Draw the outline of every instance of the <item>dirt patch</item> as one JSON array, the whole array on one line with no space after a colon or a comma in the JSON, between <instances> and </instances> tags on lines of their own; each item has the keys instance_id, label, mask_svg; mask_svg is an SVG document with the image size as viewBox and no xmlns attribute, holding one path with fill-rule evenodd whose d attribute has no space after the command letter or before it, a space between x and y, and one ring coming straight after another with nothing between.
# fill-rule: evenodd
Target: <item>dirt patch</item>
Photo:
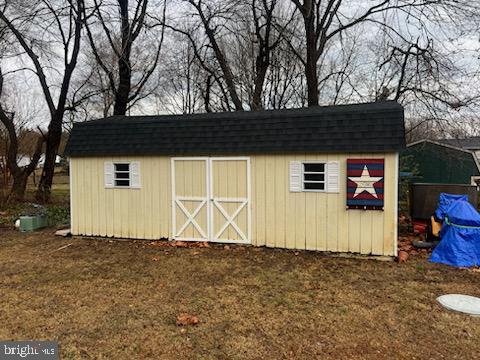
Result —
<instances>
[{"instance_id":1,"label":"dirt patch","mask_svg":"<svg viewBox=\"0 0 480 360\"><path fill-rule=\"evenodd\" d=\"M226 248L222 246L198 247L153 246L143 241L127 241L123 242L54 237L52 229L28 235L0 228L0 304L0 339L54 339L59 341L63 359L84 358L249 359L378 358L431 359L435 358L464 359L475 358L480 352L480 323L478 319L445 310L436 303L435 298L448 292L480 296L480 273L428 263L422 254L412 255L405 264L357 259L335 258L312 252L294 252L284 250L234 246ZM201 320L194 326L177 326L178 314L193 314Z\"/></svg>"}]
</instances>

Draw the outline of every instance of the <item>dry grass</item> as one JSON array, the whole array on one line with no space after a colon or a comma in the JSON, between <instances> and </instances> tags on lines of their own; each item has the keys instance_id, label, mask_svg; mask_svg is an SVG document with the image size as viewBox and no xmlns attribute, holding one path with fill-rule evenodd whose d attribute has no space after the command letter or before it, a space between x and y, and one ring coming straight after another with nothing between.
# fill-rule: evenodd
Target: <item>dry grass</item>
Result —
<instances>
[{"instance_id":1,"label":"dry grass","mask_svg":"<svg viewBox=\"0 0 480 360\"><path fill-rule=\"evenodd\" d=\"M480 319L444 310L434 300L443 293L463 293L480 296L480 274L427 263L425 259L413 259L406 264L326 257L316 253L300 252L297 257L293 252L258 248L234 247L227 251L223 247L201 248L170 248L146 245L142 242L114 242L78 239L54 238L49 231L27 235L0 229L0 271L2 278L0 285L0 339L55 339L59 341L63 359L79 358L128 359L136 358L185 359L226 359L337 358L472 359L480 354ZM201 322L196 326L183 329L175 325L176 316L181 312L197 315ZM56 249L70 243L70 247L51 253Z\"/></svg>"}]
</instances>

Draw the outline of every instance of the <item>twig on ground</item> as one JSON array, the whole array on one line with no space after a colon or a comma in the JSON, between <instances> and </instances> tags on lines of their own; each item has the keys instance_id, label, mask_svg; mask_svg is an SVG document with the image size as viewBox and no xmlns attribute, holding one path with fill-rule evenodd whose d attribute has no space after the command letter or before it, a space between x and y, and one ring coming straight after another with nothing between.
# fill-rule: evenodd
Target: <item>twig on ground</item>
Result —
<instances>
[{"instance_id":1,"label":"twig on ground","mask_svg":"<svg viewBox=\"0 0 480 360\"><path fill-rule=\"evenodd\" d=\"M50 252L49 254L51 254L58 251L62 250L74 244L72 243L65 245L57 249Z\"/></svg>"}]
</instances>

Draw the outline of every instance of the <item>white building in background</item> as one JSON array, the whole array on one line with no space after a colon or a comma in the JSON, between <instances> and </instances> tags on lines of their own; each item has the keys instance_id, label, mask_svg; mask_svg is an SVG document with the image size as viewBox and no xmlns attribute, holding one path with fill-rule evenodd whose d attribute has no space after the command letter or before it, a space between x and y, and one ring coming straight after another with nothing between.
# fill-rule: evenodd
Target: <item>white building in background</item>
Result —
<instances>
[{"instance_id":1,"label":"white building in background","mask_svg":"<svg viewBox=\"0 0 480 360\"><path fill-rule=\"evenodd\" d=\"M46 155L42 154L37 165L37 168L43 168L45 161L45 156ZM61 156L57 155L55 160L55 164L58 165L60 164L61 160Z\"/></svg>"},{"instance_id":2,"label":"white building in background","mask_svg":"<svg viewBox=\"0 0 480 360\"><path fill-rule=\"evenodd\" d=\"M19 167L24 167L29 165L31 161L31 159L30 155L22 154L21 154L17 156L17 163ZM43 166L45 162L45 156L46 155L42 154L37 165L37 168L43 168ZM61 156L57 155L55 161L56 165L59 165L61 161ZM6 163L6 160L4 156L0 156L0 163Z\"/></svg>"}]
</instances>

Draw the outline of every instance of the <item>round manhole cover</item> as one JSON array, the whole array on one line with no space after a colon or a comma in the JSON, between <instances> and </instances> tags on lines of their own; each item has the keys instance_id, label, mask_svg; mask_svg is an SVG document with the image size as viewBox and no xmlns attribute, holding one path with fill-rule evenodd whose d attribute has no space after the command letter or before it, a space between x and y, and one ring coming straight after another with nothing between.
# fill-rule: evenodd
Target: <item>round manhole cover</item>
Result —
<instances>
[{"instance_id":1,"label":"round manhole cover","mask_svg":"<svg viewBox=\"0 0 480 360\"><path fill-rule=\"evenodd\" d=\"M449 294L447 295L443 295L437 298L437 301L443 306L448 309L468 314L475 316L480 316L480 298L475 297L467 295L455 294Z\"/></svg>"}]
</instances>

